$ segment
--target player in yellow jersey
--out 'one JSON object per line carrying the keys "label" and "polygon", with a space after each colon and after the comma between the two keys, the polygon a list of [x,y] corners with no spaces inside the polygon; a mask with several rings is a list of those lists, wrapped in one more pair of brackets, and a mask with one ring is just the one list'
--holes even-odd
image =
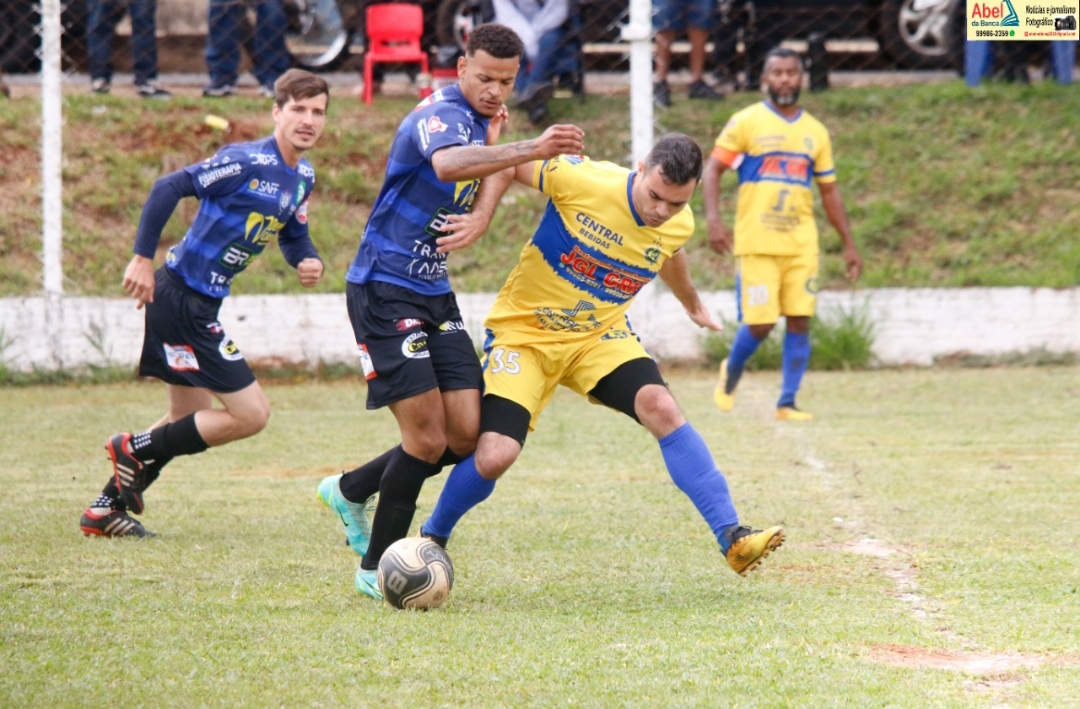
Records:
{"label": "player in yellow jersey", "polygon": [[703,158],[700,147],[684,134],[670,134],[660,139],[636,171],[571,155],[519,166],[512,173],[515,179],[551,197],[538,228],[526,246],[486,320],[487,336],[480,435],[477,452],[453,468],[431,517],[424,523],[421,533],[445,545],[459,518],[490,495],[498,478],[517,460],[530,430],[560,384],[635,419],[658,439],[664,462],[675,484],[690,498],[709,525],[732,569],[743,575],[785,540],[781,526],[758,531],[740,524],[725,481],[701,436],[685,419],[656,366],[629,325],[625,313],[636,294],[658,275],[665,281],[695,324],[720,331],[693,286],[683,245],[694,233],[694,217],[687,203],[700,180]]}
{"label": "player in yellow jersey", "polygon": [[739,181],[733,253],[737,261],[736,289],[740,323],[729,357],[721,363],[714,399],[720,410],[729,411],[734,407],[734,393],[746,362],[783,314],[785,318],[782,391],[775,417],[782,420],[810,420],[812,415],[795,407],[795,397],[810,358],[809,326],[814,312],[818,270],[818,235],[813,213],[812,183],[817,182],[827,218],[842,238],[848,279],[858,280],[863,264],[856,248],[836,180],[829,134],[823,125],[797,105],[802,79],[802,63],[797,52],[779,47],[767,53],[763,79],[769,98],[734,114],[723,129],[704,170],[703,187],[710,246],[720,254],[732,250],[732,238],[719,216],[719,182],[724,170],[736,169]]}

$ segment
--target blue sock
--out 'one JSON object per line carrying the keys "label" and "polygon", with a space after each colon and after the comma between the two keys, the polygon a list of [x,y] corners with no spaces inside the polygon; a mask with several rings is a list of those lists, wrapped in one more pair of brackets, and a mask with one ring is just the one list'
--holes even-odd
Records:
{"label": "blue sock", "polygon": [[785,333],[782,360],[783,375],[781,396],[778,402],[778,407],[794,407],[796,394],[800,386],[803,375],[807,369],[811,351],[810,339],[808,334],[793,333],[789,331]]}
{"label": "blue sock", "polygon": [[725,384],[726,393],[730,394],[734,389],[742,375],[746,363],[756,350],[761,342],[753,336],[748,325],[743,324],[737,331],[728,358],[727,370],[728,374],[728,380]]}
{"label": "blue sock", "polygon": [[718,469],[704,440],[691,424],[687,423],[659,441],[661,452],[670,475],[678,488],[688,496],[709,525],[725,553],[727,549],[724,545],[726,541],[723,530],[738,523],[738,517],[730,496],[726,480]]}
{"label": "blue sock", "polygon": [[488,498],[494,490],[496,481],[484,478],[479,474],[475,465],[475,457],[471,455],[455,466],[448,477],[431,517],[422,524],[422,533],[449,538],[457,523],[465,513]]}

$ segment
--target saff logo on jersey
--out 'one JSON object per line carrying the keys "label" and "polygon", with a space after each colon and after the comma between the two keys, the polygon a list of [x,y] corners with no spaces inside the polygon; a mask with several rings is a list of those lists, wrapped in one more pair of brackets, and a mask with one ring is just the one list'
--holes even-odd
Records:
{"label": "saff logo on jersey", "polygon": [[248,185],[248,191],[258,196],[272,200],[276,199],[280,188],[279,183],[252,179]]}
{"label": "saff logo on jersey", "polygon": [[427,337],[425,333],[421,331],[409,334],[402,342],[401,351],[404,356],[411,359],[421,359],[430,357],[430,352],[427,348]]}

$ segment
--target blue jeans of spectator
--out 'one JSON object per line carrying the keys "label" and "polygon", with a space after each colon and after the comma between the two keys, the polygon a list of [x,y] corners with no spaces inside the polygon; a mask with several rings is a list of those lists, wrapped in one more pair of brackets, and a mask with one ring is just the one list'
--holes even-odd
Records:
{"label": "blue jeans of spectator", "polygon": [[515,84],[515,89],[519,94],[532,85],[548,81],[563,74],[578,73],[578,61],[576,53],[567,51],[562,45],[567,34],[567,29],[560,27],[549,31],[539,38],[538,56],[522,63]]}
{"label": "blue jeans of spectator", "polygon": [[[237,83],[242,44],[241,25],[248,6],[242,0],[210,0],[208,11],[208,31],[206,51],[206,59],[211,85],[219,86]],[[261,86],[272,86],[276,79],[290,67],[291,59],[285,44],[287,21],[281,0],[256,0],[256,22],[253,41],[251,47],[253,68],[252,72]]]}
{"label": "blue jeans of spectator", "polygon": [[135,83],[142,84],[157,78],[158,66],[156,33],[156,0],[90,0],[86,39],[91,79],[101,78],[111,81],[113,73],[113,43],[116,26],[126,12],[130,12],[132,29],[131,46]]}

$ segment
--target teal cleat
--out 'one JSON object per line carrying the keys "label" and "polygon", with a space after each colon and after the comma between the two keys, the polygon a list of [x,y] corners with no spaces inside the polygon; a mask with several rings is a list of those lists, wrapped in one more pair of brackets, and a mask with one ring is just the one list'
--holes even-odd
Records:
{"label": "teal cleat", "polygon": [[368,510],[374,508],[375,496],[371,496],[364,504],[350,502],[344,498],[340,491],[340,482],[341,474],[325,477],[319,485],[317,496],[320,501],[339,516],[344,525],[349,546],[358,554],[362,556],[367,552],[371,534]]}
{"label": "teal cleat", "polygon": [[384,598],[378,584],[377,575],[377,570],[366,570],[358,567],[354,580],[354,584],[357,590],[362,594],[376,600],[382,601]]}

